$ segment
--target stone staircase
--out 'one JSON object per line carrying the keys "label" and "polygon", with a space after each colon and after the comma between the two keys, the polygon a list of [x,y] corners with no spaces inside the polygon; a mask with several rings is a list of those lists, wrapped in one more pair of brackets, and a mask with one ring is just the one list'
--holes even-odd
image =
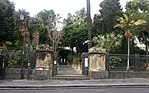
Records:
{"label": "stone staircase", "polygon": [[89,80],[89,77],[87,76],[81,75],[77,74],[79,75],[57,75],[53,77],[52,78],[52,79],[61,80]]}
{"label": "stone staircase", "polygon": [[75,69],[70,66],[64,65],[60,65],[59,68],[58,73],[57,71],[57,75],[53,76],[52,79],[61,80],[89,80],[89,77],[82,75],[82,71],[80,70]]}

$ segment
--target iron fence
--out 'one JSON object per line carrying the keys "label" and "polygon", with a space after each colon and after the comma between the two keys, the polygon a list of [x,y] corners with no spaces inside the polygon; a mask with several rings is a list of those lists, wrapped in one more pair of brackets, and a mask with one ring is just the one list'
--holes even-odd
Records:
{"label": "iron fence", "polygon": [[23,51],[19,49],[12,49],[14,50],[10,49],[1,49],[0,54],[6,55],[6,59],[5,66],[7,68],[19,68],[23,67],[24,68],[28,68],[29,64],[31,68],[34,68],[35,64],[35,52],[34,51],[30,52],[30,50],[28,53],[28,50],[25,50],[24,54]]}
{"label": "iron fence", "polygon": [[0,79],[3,79],[4,77],[4,65],[5,55],[1,54],[0,55]]}
{"label": "iron fence", "polygon": [[[0,53],[1,55],[5,55],[5,62],[3,62],[5,66],[5,68],[19,68],[21,69],[20,73],[22,80],[25,76],[25,74],[24,69],[28,69],[28,73],[27,76],[28,78],[31,73],[31,68],[32,70],[35,66],[35,52],[33,51],[29,51],[26,47],[26,50],[14,49],[0,49]],[[4,71],[4,68],[1,70]]]}
{"label": "iron fence", "polygon": [[[114,71],[126,71],[127,64],[127,60],[128,56],[127,54],[107,54],[107,70]],[[134,71],[145,71],[149,70],[149,64],[148,59],[149,55],[143,55],[135,54],[131,54],[129,57],[129,70]]]}

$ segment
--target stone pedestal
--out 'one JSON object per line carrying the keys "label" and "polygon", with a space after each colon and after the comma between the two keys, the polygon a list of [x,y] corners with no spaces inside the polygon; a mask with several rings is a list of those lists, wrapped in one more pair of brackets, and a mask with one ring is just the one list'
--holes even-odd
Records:
{"label": "stone pedestal", "polygon": [[90,78],[93,79],[104,79],[108,78],[108,71],[89,71]]}
{"label": "stone pedestal", "polygon": [[53,60],[52,61],[53,57],[52,56],[52,52],[50,51],[43,51],[39,50],[41,51],[36,51],[36,70],[47,70],[51,69]]}
{"label": "stone pedestal", "polygon": [[93,47],[89,49],[89,56],[88,54],[89,60],[89,74],[91,78],[97,78],[95,79],[100,78],[108,78],[108,72],[106,70],[106,53],[105,49],[94,47]]}
{"label": "stone pedestal", "polygon": [[40,79],[45,79],[51,76],[52,75],[52,71],[53,61],[52,51],[44,50],[39,50],[37,51],[36,52],[36,60],[35,71],[34,75],[35,73],[35,78]]}

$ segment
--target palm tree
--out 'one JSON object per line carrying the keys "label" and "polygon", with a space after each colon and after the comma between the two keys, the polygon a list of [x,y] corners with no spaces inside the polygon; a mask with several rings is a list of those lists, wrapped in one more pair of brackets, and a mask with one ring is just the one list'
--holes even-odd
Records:
{"label": "palm tree", "polygon": [[134,30],[135,27],[141,25],[145,23],[145,21],[140,19],[136,21],[135,22],[132,18],[132,16],[128,16],[127,14],[123,14],[123,17],[119,17],[117,20],[119,21],[119,24],[115,25],[115,27],[119,27],[124,29],[125,33],[126,34],[124,34],[127,39],[128,48],[127,61],[127,65],[126,70],[128,71],[130,67],[130,65],[128,64],[130,64],[129,60],[130,54],[130,39],[132,38]]}
{"label": "palm tree", "polygon": [[[28,44],[30,41],[30,39],[28,27],[28,22],[30,15],[29,17],[29,12],[28,12],[24,9],[19,9],[16,13],[16,18],[17,16],[16,20],[17,18],[17,25],[20,36],[20,39],[23,39],[21,40],[23,44]],[[20,19],[20,15],[23,15],[24,18],[22,19]]]}

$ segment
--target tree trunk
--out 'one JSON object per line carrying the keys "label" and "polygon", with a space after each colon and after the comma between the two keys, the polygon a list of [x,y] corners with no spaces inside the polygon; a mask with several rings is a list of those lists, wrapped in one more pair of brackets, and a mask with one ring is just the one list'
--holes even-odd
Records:
{"label": "tree trunk", "polygon": [[148,64],[148,47],[147,42],[147,38],[145,38],[145,44],[146,56],[146,64]]}
{"label": "tree trunk", "polygon": [[130,38],[128,38],[128,48],[127,61],[127,66],[126,70],[128,71],[130,67],[129,68],[130,62],[129,63],[130,59],[129,61],[130,55]]}
{"label": "tree trunk", "polygon": [[71,50],[72,56],[74,52],[73,50],[73,47],[72,45]]}

